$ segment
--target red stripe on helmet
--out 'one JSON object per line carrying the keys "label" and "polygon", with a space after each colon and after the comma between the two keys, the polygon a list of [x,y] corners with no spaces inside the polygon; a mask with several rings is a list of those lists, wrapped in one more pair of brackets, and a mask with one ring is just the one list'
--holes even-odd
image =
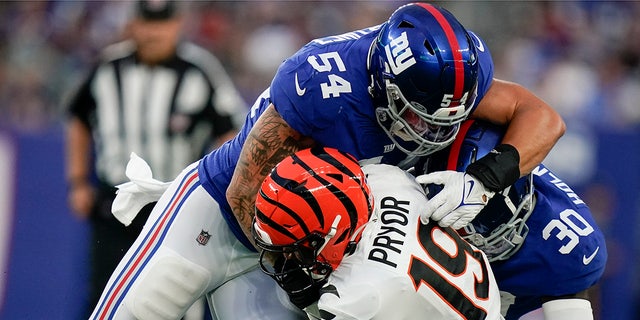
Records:
{"label": "red stripe on helmet", "polygon": [[462,145],[470,128],[474,121],[475,120],[467,120],[462,123],[455,139],[450,148],[449,156],[447,162],[447,166],[446,170],[457,171],[457,165]]}
{"label": "red stripe on helmet", "polygon": [[429,11],[435,18],[442,28],[450,45],[452,53],[454,57],[455,87],[454,85],[454,99],[461,99],[463,93],[464,77],[464,65],[462,61],[462,55],[460,51],[460,46],[457,40],[454,30],[448,21],[440,11],[432,5],[421,3],[417,4]]}

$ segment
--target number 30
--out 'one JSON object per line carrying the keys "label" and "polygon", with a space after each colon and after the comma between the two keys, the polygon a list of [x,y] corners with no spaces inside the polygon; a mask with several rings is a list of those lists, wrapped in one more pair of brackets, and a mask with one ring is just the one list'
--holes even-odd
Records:
{"label": "number 30", "polygon": [[[568,237],[569,241],[559,248],[559,252],[563,254],[567,254],[571,252],[579,242],[579,237],[588,235],[594,231],[593,227],[581,216],[574,210],[570,209],[566,209],[560,213],[560,220],[556,219],[551,220],[543,230],[543,237],[546,241],[551,235],[552,230],[558,229],[556,236],[557,239],[562,240]],[[577,225],[571,218],[572,216],[581,226]]]}

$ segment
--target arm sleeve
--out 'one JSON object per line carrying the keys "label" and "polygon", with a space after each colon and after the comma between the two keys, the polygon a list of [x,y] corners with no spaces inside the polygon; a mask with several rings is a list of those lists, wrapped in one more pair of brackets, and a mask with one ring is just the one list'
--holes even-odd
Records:
{"label": "arm sleeve", "polygon": [[[306,61],[298,62],[300,58],[295,56],[286,60],[279,68],[270,86],[270,94],[271,100],[281,117],[294,129],[306,136],[310,136],[313,131],[314,117],[314,111],[313,104],[315,100],[311,88],[306,88],[309,84],[308,78],[308,72],[304,67]],[[301,101],[296,91],[296,84],[304,88],[305,92],[306,103]]]}
{"label": "arm sleeve", "polygon": [[340,114],[344,100],[335,98],[329,99],[323,95],[322,87],[329,81],[327,77],[330,73],[316,71],[308,61],[309,57],[321,54],[324,52],[312,45],[307,45],[293,56],[285,60],[279,68],[271,84],[270,95],[275,108],[285,121],[294,129],[304,135],[313,137],[315,132],[334,126]]}

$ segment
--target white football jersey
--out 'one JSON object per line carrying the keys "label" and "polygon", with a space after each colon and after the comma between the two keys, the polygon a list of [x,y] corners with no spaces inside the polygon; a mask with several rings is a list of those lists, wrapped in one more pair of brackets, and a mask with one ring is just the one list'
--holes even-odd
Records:
{"label": "white football jersey", "polygon": [[452,228],[440,228],[436,223],[422,224],[419,219],[420,212],[425,208],[426,198],[422,188],[411,175],[396,167],[380,164],[363,166],[375,201],[375,209],[354,254],[344,258],[341,264],[330,276],[327,284],[322,288],[316,311],[321,318],[330,319],[469,319],[501,319],[499,290],[487,259],[482,252],[460,238]]}

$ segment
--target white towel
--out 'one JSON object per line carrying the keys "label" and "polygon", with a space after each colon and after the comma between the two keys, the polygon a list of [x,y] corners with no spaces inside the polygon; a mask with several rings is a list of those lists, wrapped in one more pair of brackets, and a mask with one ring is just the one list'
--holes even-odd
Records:
{"label": "white towel", "polygon": [[118,220],[126,226],[130,225],[133,220],[144,206],[150,203],[158,200],[172,182],[163,182],[153,178],[151,169],[147,163],[136,154],[132,152],[125,172],[130,181],[117,186],[116,197],[112,205],[112,213]]}

